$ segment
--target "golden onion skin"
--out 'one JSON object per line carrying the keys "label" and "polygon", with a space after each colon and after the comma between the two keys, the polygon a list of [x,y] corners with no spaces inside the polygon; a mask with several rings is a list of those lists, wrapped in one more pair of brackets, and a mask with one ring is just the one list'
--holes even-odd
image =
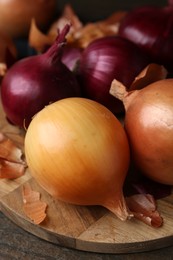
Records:
{"label": "golden onion skin", "polygon": [[171,185],[173,184],[173,79],[168,79],[155,82],[140,90],[136,90],[128,94],[124,99],[124,103],[126,110],[125,127],[129,140],[133,160],[139,170],[150,178],[161,183]]}
{"label": "golden onion skin", "polygon": [[122,195],[122,188],[128,170],[130,157],[127,136],[121,124],[115,116],[106,108],[102,105],[94,101],[83,98],[66,98],[47,106],[36,115],[31,122],[26,133],[25,142],[25,150],[26,160],[32,175],[41,186],[50,194],[54,197],[66,202],[81,205],[100,205],[113,204],[113,199],[118,200]]}

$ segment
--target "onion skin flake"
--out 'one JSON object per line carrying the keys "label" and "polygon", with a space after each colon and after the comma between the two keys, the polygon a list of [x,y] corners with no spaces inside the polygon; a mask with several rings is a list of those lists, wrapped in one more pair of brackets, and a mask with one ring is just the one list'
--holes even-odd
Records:
{"label": "onion skin flake", "polygon": [[23,189],[22,193],[23,199],[23,208],[25,215],[35,223],[33,224],[38,224],[42,223],[45,219],[46,217],[46,213],[45,213],[47,206],[47,204],[46,203],[41,201],[40,199],[40,195],[41,196],[39,192],[32,190],[32,189],[29,183],[27,183],[23,185]]}

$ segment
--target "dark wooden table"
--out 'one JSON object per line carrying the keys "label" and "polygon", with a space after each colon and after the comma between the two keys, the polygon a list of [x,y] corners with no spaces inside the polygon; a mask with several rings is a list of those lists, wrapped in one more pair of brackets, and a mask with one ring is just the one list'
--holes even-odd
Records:
{"label": "dark wooden table", "polygon": [[41,260],[46,259],[51,260],[55,259],[62,260],[108,260],[134,260],[138,259],[142,260],[155,259],[159,260],[160,259],[169,260],[173,259],[173,246],[162,249],[149,252],[130,254],[117,255],[115,254],[104,254],[92,253],[70,249],[58,246],[43,240],[21,229],[8,219],[0,212],[0,260],[13,260],[17,259],[34,260]]}

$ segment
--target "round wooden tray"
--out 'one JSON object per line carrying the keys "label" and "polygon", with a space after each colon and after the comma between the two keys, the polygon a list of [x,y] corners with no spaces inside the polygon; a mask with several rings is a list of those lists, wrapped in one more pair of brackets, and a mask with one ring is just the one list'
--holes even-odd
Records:
{"label": "round wooden tray", "polygon": [[[88,207],[76,206],[68,204],[55,200],[39,186],[31,176],[27,168],[25,175],[15,180],[0,180],[0,209],[5,215],[22,228],[35,235],[50,242],[63,246],[75,249],[93,252],[106,253],[123,253],[142,252],[156,249],[166,247],[173,244],[173,194],[163,199],[157,201],[159,211],[164,219],[164,223],[162,227],[157,229],[149,226],[135,219],[133,219],[123,222],[106,209],[101,207]],[[32,188],[41,193],[41,199],[47,203],[48,207],[46,212],[47,216],[45,220],[42,224],[38,225],[33,224],[25,215],[22,208],[22,184],[28,182],[29,182]],[[0,131],[8,135],[22,147],[23,143],[23,136],[18,128],[8,124],[5,118],[2,108],[0,106]]]}

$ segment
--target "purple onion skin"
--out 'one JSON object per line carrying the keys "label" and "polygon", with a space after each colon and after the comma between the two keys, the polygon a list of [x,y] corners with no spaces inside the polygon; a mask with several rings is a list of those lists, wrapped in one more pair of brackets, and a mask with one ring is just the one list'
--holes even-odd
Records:
{"label": "purple onion skin", "polygon": [[148,58],[136,45],[129,41],[121,37],[115,36],[111,36],[98,39],[92,42],[84,51],[81,58],[80,65],[80,79],[83,95],[100,103],[104,105],[109,109],[115,114],[119,113],[124,112],[124,108],[122,102],[116,99],[112,96],[109,93],[110,86],[113,79],[116,79],[123,83],[128,88],[135,78],[141,71],[149,62]]}
{"label": "purple onion skin", "polygon": [[60,57],[63,39],[60,39],[60,44],[55,43],[46,53],[29,57],[22,59],[14,64],[7,72],[2,82],[1,89],[1,93],[2,105],[7,118],[13,124],[23,128],[28,126],[33,116],[43,108],[50,103],[64,98],[81,95],[80,87],[74,74],[61,62]]}
{"label": "purple onion skin", "polygon": [[61,59],[62,63],[66,65],[69,70],[75,73],[77,73],[78,69],[78,65],[80,62],[81,57],[82,53],[82,50],[80,48],[69,46],[65,46],[63,50],[62,57]]}
{"label": "purple onion skin", "polygon": [[173,44],[173,5],[163,7],[154,7],[152,6],[140,7],[130,11],[122,21],[119,28],[119,35],[131,41],[136,44],[150,56],[152,62],[158,63],[165,66],[169,71],[173,71],[173,50],[172,52]]}

